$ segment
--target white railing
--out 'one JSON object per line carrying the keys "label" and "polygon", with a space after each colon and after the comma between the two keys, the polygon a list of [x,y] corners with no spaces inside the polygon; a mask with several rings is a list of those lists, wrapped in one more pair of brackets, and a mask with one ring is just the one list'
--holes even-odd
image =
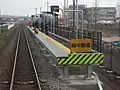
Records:
{"label": "white railing", "polygon": [[92,73],[95,78],[99,88],[99,90],[103,90],[103,88],[100,80],[97,74],[97,73],[94,72]]}

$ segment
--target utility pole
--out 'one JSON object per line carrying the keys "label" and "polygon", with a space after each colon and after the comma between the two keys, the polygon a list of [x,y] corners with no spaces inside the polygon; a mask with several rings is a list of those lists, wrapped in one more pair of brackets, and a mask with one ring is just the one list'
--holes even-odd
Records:
{"label": "utility pole", "polygon": [[[76,29],[77,31],[75,37],[76,38],[80,37],[79,36],[79,30],[78,23],[79,19],[78,16],[78,12],[76,12]],[[76,10],[78,10],[78,0],[76,0]]]}
{"label": "utility pole", "polygon": [[68,14],[69,13],[65,12],[68,8],[68,0],[64,0],[64,22],[65,26],[68,26]]}
{"label": "utility pole", "polygon": [[41,8],[43,7],[40,7],[40,14],[41,12]]}
{"label": "utility pole", "polygon": [[0,11],[0,20],[1,18],[1,9]]}
{"label": "utility pole", "polygon": [[95,32],[97,28],[97,2],[99,1],[95,0],[95,14],[94,12],[95,16]]}
{"label": "utility pole", "polygon": [[64,0],[64,10],[65,12],[66,4],[66,0]]}
{"label": "utility pole", "polygon": [[48,11],[48,6],[49,2],[47,0],[47,13]]}
{"label": "utility pole", "polygon": [[35,15],[37,15],[37,8],[35,8]]}
{"label": "utility pole", "polygon": [[67,9],[68,7],[68,0],[67,1]]}
{"label": "utility pole", "polygon": [[[93,15],[94,9],[93,7],[91,10],[91,28],[93,31],[93,27],[94,17]],[[94,3],[93,6],[94,7]]]}
{"label": "utility pole", "polygon": [[75,38],[75,32],[76,34],[75,29],[75,0],[73,0],[73,27],[72,34],[73,32],[72,36],[73,34],[72,38]]}

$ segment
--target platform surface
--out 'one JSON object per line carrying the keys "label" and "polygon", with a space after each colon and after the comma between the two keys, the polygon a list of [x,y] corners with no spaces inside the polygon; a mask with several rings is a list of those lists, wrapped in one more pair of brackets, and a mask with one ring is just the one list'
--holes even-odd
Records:
{"label": "platform surface", "polygon": [[33,30],[32,29],[28,27],[30,30],[31,32],[32,30],[32,32],[44,45],[57,57],[68,57],[69,52],[62,48],[66,48],[62,45],[60,45],[60,43],[54,40],[43,33],[39,31],[38,34],[35,34]]}

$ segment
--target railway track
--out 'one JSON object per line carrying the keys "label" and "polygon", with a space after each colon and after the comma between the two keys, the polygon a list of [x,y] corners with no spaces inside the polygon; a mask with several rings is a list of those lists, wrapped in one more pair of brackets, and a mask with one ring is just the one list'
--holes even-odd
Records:
{"label": "railway track", "polygon": [[41,88],[37,73],[35,65],[32,54],[31,52],[29,43],[27,37],[26,32],[23,27],[23,25],[19,31],[18,39],[17,44],[15,55],[14,62],[14,64],[12,72],[12,76],[10,84],[9,90],[41,90]]}

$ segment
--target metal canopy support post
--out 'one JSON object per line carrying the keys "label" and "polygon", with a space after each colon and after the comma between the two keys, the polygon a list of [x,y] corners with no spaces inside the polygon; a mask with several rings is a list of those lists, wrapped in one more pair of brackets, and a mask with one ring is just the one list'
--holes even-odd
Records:
{"label": "metal canopy support post", "polygon": [[68,68],[70,67],[66,66],[63,66],[63,78],[68,78]]}

